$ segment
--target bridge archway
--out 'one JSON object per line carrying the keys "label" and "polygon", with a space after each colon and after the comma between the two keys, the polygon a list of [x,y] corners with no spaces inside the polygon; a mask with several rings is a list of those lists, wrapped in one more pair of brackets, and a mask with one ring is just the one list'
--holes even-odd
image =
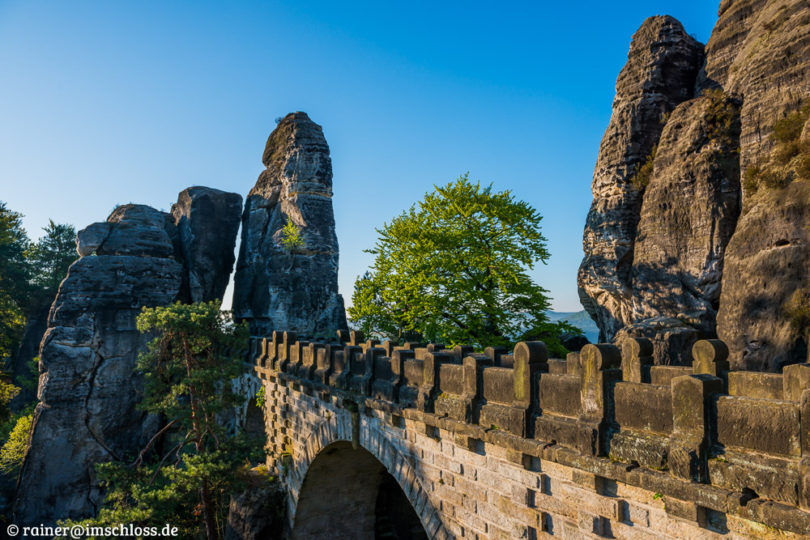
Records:
{"label": "bridge archway", "polygon": [[416,512],[398,483],[374,455],[360,446],[355,450],[348,441],[337,441],[322,449],[308,467],[298,498],[293,529],[293,538],[314,538],[355,539],[383,538],[393,540],[427,540],[427,535]]}

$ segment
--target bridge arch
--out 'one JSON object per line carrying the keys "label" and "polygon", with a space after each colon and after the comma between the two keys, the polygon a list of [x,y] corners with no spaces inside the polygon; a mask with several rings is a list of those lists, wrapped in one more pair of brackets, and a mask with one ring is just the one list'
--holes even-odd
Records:
{"label": "bridge arch", "polygon": [[294,446],[287,473],[283,475],[290,497],[289,518],[294,538],[328,538],[363,539],[379,537],[416,539],[442,537],[446,533],[438,513],[429,499],[418,472],[413,465],[419,461],[403,451],[401,446],[378,428],[376,419],[342,409],[336,415],[323,419],[304,441]]}

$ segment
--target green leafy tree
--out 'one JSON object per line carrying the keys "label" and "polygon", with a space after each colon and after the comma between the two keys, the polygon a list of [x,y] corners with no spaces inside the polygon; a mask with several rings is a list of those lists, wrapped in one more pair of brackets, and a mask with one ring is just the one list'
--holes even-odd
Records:
{"label": "green leafy tree", "polygon": [[294,223],[289,216],[285,225],[282,229],[280,243],[282,248],[289,253],[290,253],[297,249],[303,248],[305,244],[299,227]]}
{"label": "green leafy tree", "polygon": [[547,291],[532,281],[527,273],[539,261],[545,263],[549,256],[540,226],[541,215],[526,202],[518,200],[508,191],[498,192],[470,181],[468,175],[462,175],[458,180],[427,194],[423,200],[378,230],[379,238],[374,248],[366,251],[376,256],[372,269],[357,280],[349,313],[353,323],[368,334],[397,339],[422,339],[455,343],[467,343],[482,347],[489,345],[509,345],[527,336],[546,339],[556,354],[566,352],[558,343],[562,332],[580,333],[568,324],[549,323],[544,312],[549,308]]}
{"label": "green leafy tree", "polygon": [[243,373],[242,354],[246,346],[248,334],[245,324],[235,325],[227,313],[220,311],[219,302],[186,305],[178,303],[167,307],[144,308],[137,321],[138,330],[157,334],[136,364],[145,379],[144,397],[140,405],[143,410],[160,415],[167,420],[165,425],[138,454],[132,463],[105,463],[96,468],[107,489],[106,501],[97,518],[88,521],[95,525],[132,523],[144,526],[160,526],[168,522],[180,527],[181,537],[193,537],[202,534],[209,539],[223,537],[230,494],[239,487],[249,461],[263,458],[262,441],[226,432],[221,416],[245,400],[234,392],[230,381]]}
{"label": "green leafy tree", "polygon": [[0,449],[0,473],[5,474],[16,474],[20,468],[28,446],[29,436],[33,419],[33,414],[29,412],[17,418],[11,431],[7,439]]}
{"label": "green leafy tree", "polygon": [[60,284],[66,275],[69,267],[78,257],[76,250],[76,231],[72,225],[64,224],[57,224],[50,220],[48,226],[43,229],[44,235],[37,241],[29,246],[25,253],[25,257],[30,268],[31,277],[32,297],[30,301],[31,311],[49,307],[54,299]]}
{"label": "green leafy tree", "polygon": [[29,267],[25,259],[25,252],[29,245],[29,240],[22,224],[22,214],[9,210],[4,202],[0,201],[0,358],[6,358],[15,352],[21,338],[25,323],[25,316],[24,309],[30,288],[29,281],[30,274]]}

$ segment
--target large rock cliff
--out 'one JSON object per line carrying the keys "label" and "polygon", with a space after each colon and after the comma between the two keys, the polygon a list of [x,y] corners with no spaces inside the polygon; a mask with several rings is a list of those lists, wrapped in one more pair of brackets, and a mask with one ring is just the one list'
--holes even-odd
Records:
{"label": "large rock cliff", "polygon": [[[724,0],[719,7],[719,19],[704,51],[693,57],[700,69],[692,78],[694,91],[657,126],[622,121],[616,110],[627,97],[626,72],[634,69],[634,50],[649,48],[646,29],[663,23],[680,28],[671,18],[649,18],[635,36],[627,64],[619,78],[613,117],[603,140],[593,180],[594,200],[584,234],[585,257],[578,277],[582,303],[600,327],[603,340],[638,334],[656,337],[656,362],[684,361],[674,351],[686,350],[697,337],[718,335],[730,345],[732,367],[774,370],[785,364],[807,358],[806,331],[792,313],[808,302],[810,206],[810,140],[774,127],[779,123],[805,123],[810,111],[797,112],[810,93],[810,6],[802,0]],[[644,164],[622,174],[605,175],[605,161],[618,153],[617,148],[653,148]],[[683,48],[678,42],[668,44],[673,54]],[[657,64],[641,62],[649,71]],[[690,81],[678,79],[686,87]]]}
{"label": "large rock cliff", "polygon": [[[271,331],[280,329],[295,331],[302,335],[332,335],[336,329],[347,329],[343,300],[337,288],[338,248],[332,205],[332,169],[329,149],[320,126],[316,124],[303,112],[295,112],[283,118],[269,137],[263,156],[264,169],[246,200],[242,221],[242,235],[236,274],[233,307],[235,318],[249,321],[253,334],[268,335]],[[300,243],[283,245],[287,234],[298,234]]]}
{"label": "large rock cliff", "polygon": [[241,206],[241,196],[207,188],[193,187],[181,193],[172,216],[147,206],[130,204],[118,207],[105,222],[96,223],[79,232],[76,245],[81,258],[71,266],[51,308],[47,330],[40,349],[40,383],[30,445],[22,467],[15,507],[15,522],[21,525],[53,524],[57,519],[78,519],[93,516],[103,499],[96,481],[94,466],[99,462],[124,459],[147,442],[157,429],[158,419],[136,409],[142,393],[142,381],[134,372],[135,361],[149,339],[136,330],[135,320],[142,306],[166,305],[176,301],[211,300],[222,298],[231,268]]}
{"label": "large rock cliff", "polygon": [[583,242],[585,257],[580,267],[578,278],[580,301],[600,327],[600,340],[609,340],[623,326],[632,321],[632,296],[631,281],[634,246],[643,190],[633,179],[653,153],[664,125],[663,121],[677,105],[693,96],[695,82],[703,57],[703,46],[687,34],[680,23],[671,17],[653,17],[646,20],[633,37],[627,63],[618,77],[611,120],[601,144],[593,179],[594,200],[588,215]]}
{"label": "large rock cliff", "polygon": [[[718,84],[727,92],[742,95],[740,150],[743,196],[743,212],[727,249],[717,326],[718,334],[730,347],[732,364],[738,368],[776,370],[783,365],[807,360],[807,329],[801,327],[790,314],[792,301],[797,293],[806,298],[810,290],[810,173],[796,168],[810,152],[807,136],[794,147],[792,141],[774,136],[774,124],[789,115],[801,121],[796,111],[810,98],[810,5],[805,1],[795,0],[747,1],[723,2],[714,34],[708,44],[710,54],[706,67],[706,84]],[[731,31],[742,25],[746,30]]]}

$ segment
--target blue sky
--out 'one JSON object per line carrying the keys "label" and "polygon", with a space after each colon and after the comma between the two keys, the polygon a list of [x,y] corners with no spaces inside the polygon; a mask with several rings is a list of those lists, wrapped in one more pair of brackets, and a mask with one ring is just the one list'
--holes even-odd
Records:
{"label": "blue sky", "polygon": [[444,184],[464,173],[530,202],[541,212],[552,258],[532,273],[551,293],[555,310],[579,311],[576,283],[584,222],[591,199],[590,182],[600,140],[609,120],[616,76],[624,63],[632,34],[648,15],[671,14],[704,44],[716,19],[717,2],[702,0],[552,3],[532,2],[193,2],[0,1],[0,63],[5,69],[0,91],[0,199],[24,215],[29,235],[37,237],[49,218],[81,227],[104,219],[117,203],[139,202],[168,210],[180,190],[191,185],[205,185],[246,195],[262,169],[261,155],[275,118],[300,109],[322,125],[333,155],[334,207],[341,252],[339,286],[348,303],[354,280],[372,260],[363,250],[375,244],[375,229],[420,199],[435,184]]}

